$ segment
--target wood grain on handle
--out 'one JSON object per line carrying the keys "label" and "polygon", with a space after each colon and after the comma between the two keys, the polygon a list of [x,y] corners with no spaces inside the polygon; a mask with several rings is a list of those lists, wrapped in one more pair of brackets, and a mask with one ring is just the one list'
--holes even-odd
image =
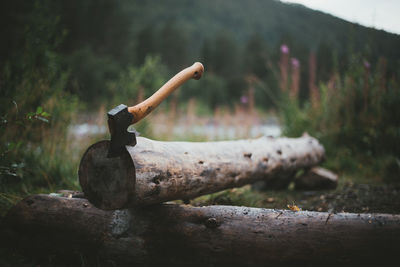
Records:
{"label": "wood grain on handle", "polygon": [[192,66],[185,69],[180,72],[173,77],[156,92],[150,97],[141,103],[132,107],[128,107],[128,111],[133,114],[134,118],[132,122],[133,124],[139,121],[147,115],[153,110],[168,96],[177,88],[181,85],[188,80],[193,79],[199,80],[204,72],[204,68],[202,64],[196,61]]}

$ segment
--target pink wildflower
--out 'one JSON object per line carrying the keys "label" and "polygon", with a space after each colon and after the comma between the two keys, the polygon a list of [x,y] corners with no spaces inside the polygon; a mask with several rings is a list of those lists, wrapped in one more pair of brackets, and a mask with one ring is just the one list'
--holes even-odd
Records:
{"label": "pink wildflower", "polygon": [[282,54],[289,54],[289,47],[287,45],[283,44],[281,46],[281,50]]}
{"label": "pink wildflower", "polygon": [[300,63],[298,59],[296,58],[291,58],[291,63],[293,67],[298,68],[300,65]]}
{"label": "pink wildflower", "polygon": [[281,52],[281,53],[286,54],[290,53],[289,52],[289,48],[286,44],[282,44],[280,48]]}

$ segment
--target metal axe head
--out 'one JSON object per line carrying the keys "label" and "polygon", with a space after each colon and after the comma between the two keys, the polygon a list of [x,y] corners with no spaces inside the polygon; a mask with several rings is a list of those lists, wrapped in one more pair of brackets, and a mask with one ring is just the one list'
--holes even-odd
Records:
{"label": "metal axe head", "polygon": [[107,157],[116,157],[120,155],[125,150],[125,146],[128,145],[134,146],[137,143],[136,139],[136,135],[134,131],[129,131],[128,128],[132,123],[133,119],[133,114],[128,111],[128,107],[122,104],[110,110],[107,114],[108,116],[108,125],[111,136],[111,140]]}
{"label": "metal axe head", "polygon": [[204,67],[201,63],[197,62],[192,65],[192,66],[185,69],[180,72],[173,77],[149,98],[142,102],[132,107],[128,107],[122,104],[116,107],[108,112],[108,124],[111,135],[111,140],[108,153],[108,157],[116,157],[122,154],[126,145],[132,146],[136,145],[136,133],[128,130],[129,125],[137,122],[146,116],[160,104],[165,98],[186,81],[190,79],[200,79],[204,71]]}

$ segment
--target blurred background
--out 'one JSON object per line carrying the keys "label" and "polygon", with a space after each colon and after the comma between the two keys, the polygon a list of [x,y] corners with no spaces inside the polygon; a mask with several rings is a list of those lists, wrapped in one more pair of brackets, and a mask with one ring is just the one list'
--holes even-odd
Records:
{"label": "blurred background", "polygon": [[363,26],[292,2],[299,2],[339,16],[338,10],[349,10],[346,19],[364,23],[357,15],[364,14],[369,20],[365,25],[378,27],[379,19],[386,17],[379,8],[390,2],[386,9],[388,15],[398,8],[393,1],[346,1],[331,11],[328,5],[339,1],[320,1],[327,5],[314,6],[317,1],[233,0],[228,1],[216,0],[189,1],[181,0],[125,0],[111,1],[43,0],[29,1],[16,0],[0,2],[0,139],[0,208],[2,216],[11,205],[26,195],[41,192],[54,192],[59,189],[80,190],[77,175],[78,164],[84,150],[95,141],[107,138],[106,111],[119,104],[134,105],[149,96],[178,71],[200,60],[207,70],[201,80],[188,82],[167,99],[159,108],[136,126],[142,136],[160,140],[181,140],[198,141],[252,138],[264,135],[297,137],[306,132],[320,140],[326,148],[327,156],[324,166],[340,175],[339,188],[329,192],[295,192],[289,189],[283,192],[257,192],[248,187],[229,190],[201,198],[191,203],[247,205],[251,206],[281,208],[295,201],[301,208],[321,211],[400,212],[400,75],[400,35],[383,30]]}

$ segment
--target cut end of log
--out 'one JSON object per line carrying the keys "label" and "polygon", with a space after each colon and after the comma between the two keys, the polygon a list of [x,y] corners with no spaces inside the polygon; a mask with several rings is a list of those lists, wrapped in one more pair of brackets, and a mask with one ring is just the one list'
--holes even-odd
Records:
{"label": "cut end of log", "polygon": [[80,184],[85,195],[91,203],[93,203],[96,207],[107,210],[124,207],[133,199],[132,192],[135,192],[135,183],[136,179],[135,172],[135,167],[131,157],[127,151],[124,151],[119,157],[109,158],[107,156],[110,141],[105,140],[94,144],[87,149],[81,160],[78,173]]}

